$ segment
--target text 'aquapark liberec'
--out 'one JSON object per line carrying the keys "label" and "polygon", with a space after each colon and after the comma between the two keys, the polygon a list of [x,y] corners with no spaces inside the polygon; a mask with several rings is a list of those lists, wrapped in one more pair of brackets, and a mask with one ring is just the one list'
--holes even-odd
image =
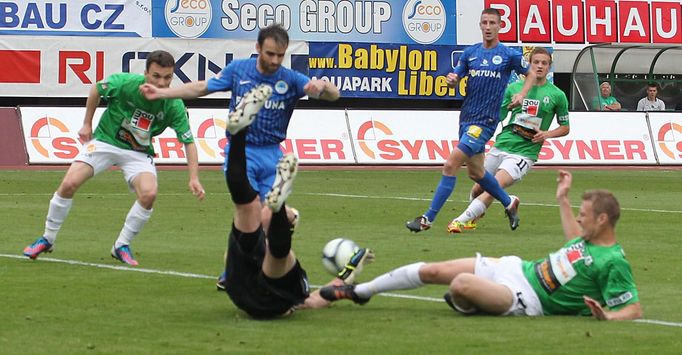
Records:
{"label": "text 'aquapark liberec'", "polygon": [[385,49],[373,44],[366,48],[355,48],[350,44],[339,43],[336,58],[309,58],[309,69],[329,69],[338,72],[342,70],[356,71],[369,70],[374,70],[398,76],[379,78],[367,75],[357,76],[350,75],[346,76],[338,75],[323,76],[318,79],[328,80],[344,91],[382,91],[395,92],[400,96],[428,96],[435,95],[440,97],[451,96],[466,96],[466,78],[460,81],[457,88],[449,88],[446,83],[446,75],[451,68],[439,68],[438,61],[438,51],[432,50],[408,49],[408,45],[402,45],[397,48]]}

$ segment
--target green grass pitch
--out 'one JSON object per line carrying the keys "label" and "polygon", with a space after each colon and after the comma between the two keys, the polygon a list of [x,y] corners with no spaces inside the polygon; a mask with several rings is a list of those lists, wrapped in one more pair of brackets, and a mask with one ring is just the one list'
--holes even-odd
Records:
{"label": "green grass pitch", "polygon": [[[95,264],[123,266],[108,255],[133,199],[118,171],[107,172],[87,183],[78,193],[52,253],[44,257],[86,263],[81,265],[20,258],[22,249],[42,232],[48,202],[64,171],[0,171],[1,242],[0,251],[0,354],[52,353],[56,354],[123,353],[198,354],[215,353],[352,353],[367,354],[400,353],[680,353],[682,346],[682,270],[681,265],[682,170],[574,170],[573,205],[578,206],[583,189],[608,188],[616,194],[624,210],[616,232],[633,267],[646,319],[670,323],[666,325],[635,322],[600,322],[588,317],[505,318],[484,316],[464,317],[451,311],[440,299],[446,288],[433,286],[398,293],[435,299],[429,300],[376,296],[364,307],[341,301],[328,309],[298,312],[289,318],[270,321],[254,321],[233,306],[225,294],[215,291],[214,276],[218,276],[233,208],[220,170],[204,170],[200,176],[208,194],[205,202],[197,202],[187,190],[186,171],[159,171],[159,194],[151,220],[132,245],[141,268],[192,274],[187,276],[96,267]],[[521,227],[510,232],[500,204],[493,205],[476,231],[453,236],[446,233],[446,224],[465,208],[470,182],[463,171],[457,187],[431,230],[411,235],[403,225],[426,209],[439,178],[438,170],[301,170],[289,202],[303,213],[292,245],[314,285],[322,285],[330,279],[320,264],[321,249],[328,240],[342,236],[374,249],[378,258],[359,278],[365,281],[402,264],[472,256],[477,250],[492,257],[513,254],[529,260],[542,257],[564,244],[555,198],[555,169],[538,169],[509,191],[521,197]]]}

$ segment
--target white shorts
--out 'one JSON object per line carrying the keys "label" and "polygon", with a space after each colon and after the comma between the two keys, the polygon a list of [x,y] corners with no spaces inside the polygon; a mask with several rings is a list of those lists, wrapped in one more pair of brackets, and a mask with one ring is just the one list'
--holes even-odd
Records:
{"label": "white shorts", "polygon": [[507,171],[516,183],[520,180],[530,171],[534,164],[534,161],[526,157],[519,155],[505,152],[494,147],[486,154],[484,165],[485,170],[494,175],[499,169]]}
{"label": "white shorts", "polygon": [[542,306],[534,290],[525,277],[522,270],[522,262],[520,258],[516,256],[507,256],[499,258],[494,258],[484,257],[477,252],[475,266],[475,275],[482,278],[501,284],[507,287],[511,290],[513,298],[512,307],[502,315],[535,316],[543,316]]}
{"label": "white shorts", "polygon": [[83,145],[81,152],[74,160],[84,162],[92,167],[95,175],[115,165],[121,169],[128,184],[133,192],[132,183],[133,179],[139,174],[145,172],[151,173],[155,176],[157,175],[154,162],[153,157],[145,153],[124,149],[93,139]]}

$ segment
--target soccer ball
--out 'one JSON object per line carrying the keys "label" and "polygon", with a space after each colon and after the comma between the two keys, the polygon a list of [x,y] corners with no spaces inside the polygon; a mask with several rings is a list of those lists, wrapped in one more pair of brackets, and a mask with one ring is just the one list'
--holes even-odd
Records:
{"label": "soccer ball", "polygon": [[337,275],[344,267],[357,250],[361,249],[355,242],[349,239],[341,238],[337,238],[328,242],[323,249],[322,254],[322,264],[327,271],[333,275]]}

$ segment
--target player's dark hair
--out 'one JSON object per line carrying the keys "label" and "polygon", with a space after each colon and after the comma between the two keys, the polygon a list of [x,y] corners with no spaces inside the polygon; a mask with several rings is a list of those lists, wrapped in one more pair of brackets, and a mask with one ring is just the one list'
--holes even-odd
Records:
{"label": "player's dark hair", "polygon": [[486,14],[492,15],[496,15],[498,17],[498,21],[502,20],[501,19],[501,14],[499,10],[495,8],[486,8],[482,11],[481,15]]}
{"label": "player's dark hair", "polygon": [[595,217],[603,213],[607,215],[609,220],[609,224],[614,228],[620,217],[620,208],[619,203],[613,194],[606,190],[591,190],[585,192],[582,196],[582,200],[591,202],[593,211]]}
{"label": "player's dark hair", "polygon": [[147,56],[146,63],[146,70],[148,71],[152,63],[156,63],[158,65],[163,68],[175,67],[175,61],[173,56],[169,52],[162,50],[157,50],[152,52]]}
{"label": "player's dark hair", "polygon": [[648,87],[651,88],[656,88],[658,91],[658,84],[656,83],[650,82],[649,84],[648,82]]}
{"label": "player's dark hair", "polygon": [[539,54],[543,54],[548,56],[549,58],[549,64],[551,65],[553,61],[551,55],[547,49],[543,47],[535,47],[532,51],[529,57],[529,62],[532,62],[532,59],[534,55]]}
{"label": "player's dark hair", "polygon": [[284,47],[288,47],[289,41],[289,37],[287,32],[281,25],[277,23],[261,29],[258,36],[258,43],[262,48],[265,39],[269,38],[273,39],[278,46]]}

